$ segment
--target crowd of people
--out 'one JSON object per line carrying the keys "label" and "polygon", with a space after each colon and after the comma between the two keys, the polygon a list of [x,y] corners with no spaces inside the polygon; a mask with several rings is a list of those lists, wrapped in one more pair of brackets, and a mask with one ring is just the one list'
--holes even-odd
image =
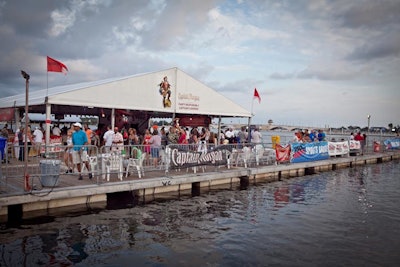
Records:
{"label": "crowd of people", "polygon": [[[154,166],[157,166],[160,156],[160,149],[170,144],[193,145],[188,147],[196,149],[200,149],[201,145],[211,144],[215,145],[220,144],[229,144],[262,143],[263,139],[262,135],[257,128],[253,128],[249,133],[246,126],[242,126],[239,131],[235,131],[230,127],[222,130],[218,133],[210,131],[209,127],[183,127],[179,125],[179,119],[175,119],[170,127],[154,125],[145,130],[143,133],[139,133],[134,127],[128,128],[124,126],[120,129],[117,127],[112,128],[111,125],[103,126],[93,131],[87,124],[75,123],[68,127],[65,125],[61,130],[57,124],[50,129],[52,137],[60,137],[65,148],[64,161],[67,167],[67,173],[72,173],[76,169],[79,174],[79,179],[82,179],[81,171],[83,163],[89,171],[88,155],[92,155],[95,151],[96,147],[104,149],[104,153],[115,152],[127,153],[132,157],[139,158],[144,152]],[[15,155],[20,161],[24,161],[24,144],[26,139],[28,146],[28,155],[32,156],[31,149],[34,150],[33,156],[40,156],[44,140],[45,131],[40,124],[33,130],[28,126],[27,136],[25,136],[25,129],[23,125],[16,131],[13,141],[15,148]],[[301,131],[296,131],[292,142],[306,143],[311,142],[326,141],[326,136],[323,130],[305,130]],[[363,150],[365,145],[366,135],[359,132],[355,136],[352,132],[349,139],[360,141]],[[8,137],[7,124],[1,131],[1,135]],[[141,149],[132,149],[137,146]],[[90,173],[88,178],[92,178]]]}
{"label": "crowd of people", "polygon": [[295,142],[300,143],[304,143],[317,142],[326,141],[326,136],[325,132],[321,129],[317,130],[314,129],[310,131],[307,129],[305,129],[301,131],[296,131],[294,135],[295,135],[292,141]]}

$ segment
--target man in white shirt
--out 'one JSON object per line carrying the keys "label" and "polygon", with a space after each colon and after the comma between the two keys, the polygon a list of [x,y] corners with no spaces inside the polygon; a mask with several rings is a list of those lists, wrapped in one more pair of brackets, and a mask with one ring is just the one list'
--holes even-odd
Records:
{"label": "man in white shirt", "polygon": [[107,130],[104,134],[103,136],[103,140],[106,152],[105,150],[105,152],[109,153],[111,149],[111,147],[113,143],[114,131],[112,131],[111,126],[107,126]]}
{"label": "man in white shirt", "polygon": [[52,130],[52,134],[56,136],[61,136],[61,131],[59,127],[57,126],[59,125],[55,125]]}
{"label": "man in white shirt", "polygon": [[35,127],[35,129],[33,133],[33,140],[35,147],[36,153],[37,151],[37,156],[40,156],[40,151],[43,138],[43,133],[40,129],[39,127]]}
{"label": "man in white shirt", "polygon": [[123,139],[123,135],[119,131],[118,127],[114,127],[114,131],[112,141],[112,149],[114,152],[117,151],[121,152],[123,150],[124,146]]}
{"label": "man in white shirt", "polygon": [[233,143],[234,139],[234,133],[232,129],[230,128],[228,128],[225,133],[225,138],[229,140],[229,143]]}
{"label": "man in white shirt", "polygon": [[262,139],[262,135],[261,134],[258,130],[259,129],[255,128],[251,135],[251,142],[254,143],[261,143]]}

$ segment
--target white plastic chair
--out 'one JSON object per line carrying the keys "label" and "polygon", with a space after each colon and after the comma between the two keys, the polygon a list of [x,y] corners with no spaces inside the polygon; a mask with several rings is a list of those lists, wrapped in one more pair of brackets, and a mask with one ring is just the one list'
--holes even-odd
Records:
{"label": "white plastic chair", "polygon": [[254,151],[256,162],[257,167],[259,165],[262,158],[264,154],[265,150],[263,146],[259,144],[255,146],[253,150],[254,150]]}
{"label": "white plastic chair", "polygon": [[125,177],[128,177],[131,168],[135,168],[138,174],[138,176],[140,179],[143,175],[144,177],[144,171],[143,162],[146,157],[146,153],[142,153],[141,157],[137,159],[133,158],[129,158],[128,161],[127,167],[126,168]]}
{"label": "white plastic chair", "polygon": [[244,164],[244,167],[247,168],[247,165],[250,160],[251,156],[252,153],[251,148],[247,147],[243,147],[242,152],[243,153],[239,153],[237,158],[236,161],[237,164],[236,165],[242,160]]}
{"label": "white plastic chair", "polygon": [[123,176],[123,163],[121,155],[116,153],[112,153],[109,157],[107,157],[105,161],[106,167],[106,171],[107,181],[109,181],[111,172],[116,171],[118,172],[118,177],[122,182]]}
{"label": "white plastic chair", "polygon": [[97,156],[89,156],[88,159],[90,168],[93,176],[95,176],[95,173],[97,173],[98,161],[98,160]]}
{"label": "white plastic chair", "polygon": [[89,173],[91,172],[94,178],[98,165],[98,160],[97,156],[88,156],[87,158],[89,163],[90,169],[92,171],[90,171],[86,168],[86,164],[83,163],[82,166],[82,172],[87,171]]}

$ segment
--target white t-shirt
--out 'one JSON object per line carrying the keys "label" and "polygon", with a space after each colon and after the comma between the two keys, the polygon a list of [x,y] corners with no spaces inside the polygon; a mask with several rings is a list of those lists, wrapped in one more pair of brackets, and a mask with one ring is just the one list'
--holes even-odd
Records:
{"label": "white t-shirt", "polygon": [[52,131],[53,135],[60,136],[61,134],[61,130],[56,126],[55,126]]}
{"label": "white t-shirt", "polygon": [[103,137],[105,144],[105,146],[111,146],[113,142],[114,135],[114,131],[110,130],[106,131]]}
{"label": "white t-shirt", "polygon": [[43,134],[41,130],[39,129],[35,129],[34,133],[33,131],[34,138],[34,142],[37,143],[41,143],[43,139]]}
{"label": "white t-shirt", "polygon": [[262,136],[260,132],[258,131],[253,131],[252,135],[251,136],[251,142],[254,143],[261,143]]}

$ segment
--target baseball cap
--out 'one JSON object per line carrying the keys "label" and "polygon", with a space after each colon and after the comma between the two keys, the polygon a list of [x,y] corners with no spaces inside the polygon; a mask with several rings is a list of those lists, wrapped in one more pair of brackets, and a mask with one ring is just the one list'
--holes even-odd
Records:
{"label": "baseball cap", "polygon": [[82,127],[81,123],[77,122],[72,125],[75,126],[82,128]]}

